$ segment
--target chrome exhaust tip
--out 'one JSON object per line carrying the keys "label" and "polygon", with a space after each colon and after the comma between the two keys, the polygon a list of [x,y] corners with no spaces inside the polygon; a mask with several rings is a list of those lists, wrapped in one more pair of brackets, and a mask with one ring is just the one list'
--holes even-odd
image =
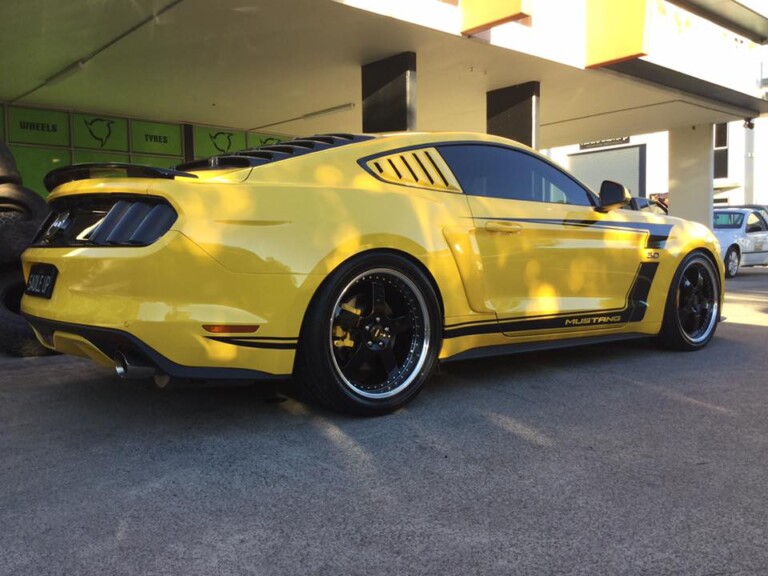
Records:
{"label": "chrome exhaust tip", "polygon": [[149,379],[153,378],[156,373],[156,368],[150,365],[144,360],[129,353],[117,352],[114,357],[115,372],[121,379],[132,380]]}

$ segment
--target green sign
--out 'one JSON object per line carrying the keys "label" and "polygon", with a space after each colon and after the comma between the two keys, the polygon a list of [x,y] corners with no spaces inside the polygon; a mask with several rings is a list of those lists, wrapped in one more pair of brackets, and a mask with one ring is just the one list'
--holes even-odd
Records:
{"label": "green sign", "polygon": [[121,163],[129,163],[129,158],[128,154],[124,154],[85,150],[75,150],[73,154],[73,161],[75,164],[86,163],[112,163],[116,162]]}
{"label": "green sign", "polygon": [[171,168],[179,164],[183,163],[183,158],[179,157],[144,156],[132,154],[131,157],[131,163],[135,164],[155,167],[160,168]]}
{"label": "green sign", "polygon": [[194,154],[195,158],[205,158],[216,155],[229,154],[246,148],[246,139],[245,132],[222,128],[194,126]]}
{"label": "green sign", "polygon": [[255,148],[266,145],[277,144],[284,140],[288,139],[287,137],[279,135],[262,133],[254,133],[250,132],[247,134],[248,138],[248,148]]}
{"label": "green sign", "polygon": [[133,120],[131,122],[131,148],[133,152],[155,154],[163,154],[173,156],[183,156],[182,137],[182,130],[181,125],[175,124],[165,124]]}
{"label": "green sign", "polygon": [[87,115],[75,113],[73,117],[74,148],[82,148],[128,152],[128,121],[124,119],[102,116]]}
{"label": "green sign", "polygon": [[69,146],[70,140],[69,114],[66,112],[10,107],[9,112],[9,138],[10,142],[62,146]]}
{"label": "green sign", "polygon": [[50,170],[71,164],[70,151],[66,149],[45,148],[26,146],[11,145],[10,149],[16,160],[19,170],[23,175],[24,185],[44,197],[48,194],[43,184],[43,178]]}

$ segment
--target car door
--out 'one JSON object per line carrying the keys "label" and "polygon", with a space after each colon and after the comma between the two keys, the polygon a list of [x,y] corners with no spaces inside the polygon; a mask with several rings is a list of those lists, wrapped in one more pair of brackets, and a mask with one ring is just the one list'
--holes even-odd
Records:
{"label": "car door", "polygon": [[502,331],[509,335],[520,335],[530,330],[562,331],[577,328],[590,329],[627,321],[628,296],[636,282],[649,233],[647,227],[635,225],[647,217],[638,212],[618,211],[603,213],[596,211],[594,195],[555,166],[525,151],[496,145],[466,144],[443,146],[439,149],[466,193],[473,218],[475,242],[478,251],[487,306],[496,313]]}
{"label": "car door", "polygon": [[747,249],[742,256],[742,265],[758,265],[768,263],[768,224],[760,214],[755,211],[751,211],[747,216],[745,227],[745,231],[747,239]]}

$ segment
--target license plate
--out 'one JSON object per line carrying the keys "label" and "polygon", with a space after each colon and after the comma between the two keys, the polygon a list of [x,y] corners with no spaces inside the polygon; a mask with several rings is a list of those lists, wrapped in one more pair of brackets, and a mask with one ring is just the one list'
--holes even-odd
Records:
{"label": "license plate", "polygon": [[34,264],[31,268],[29,278],[25,290],[25,294],[38,297],[49,299],[51,298],[58,272],[55,266],[48,264]]}

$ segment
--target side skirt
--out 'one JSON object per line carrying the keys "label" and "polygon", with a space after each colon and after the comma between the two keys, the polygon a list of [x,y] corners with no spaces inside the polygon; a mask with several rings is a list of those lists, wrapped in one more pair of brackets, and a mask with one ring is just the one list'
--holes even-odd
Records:
{"label": "side skirt", "polygon": [[542,351],[563,348],[571,348],[580,346],[653,337],[647,334],[637,333],[624,333],[620,334],[545,341],[495,345],[471,349],[440,360],[442,362],[450,362],[529,352]]}

